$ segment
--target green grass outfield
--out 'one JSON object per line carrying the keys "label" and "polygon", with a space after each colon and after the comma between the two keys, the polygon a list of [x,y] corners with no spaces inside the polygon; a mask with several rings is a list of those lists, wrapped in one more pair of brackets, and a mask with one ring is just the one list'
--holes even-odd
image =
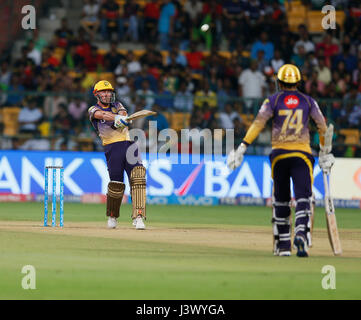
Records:
{"label": "green grass outfield", "polygon": [[[43,207],[41,203],[0,203],[0,299],[361,299],[361,211],[351,209],[336,209],[344,254],[340,257],[333,256],[328,243],[323,209],[317,209],[315,220],[314,245],[309,258],[303,259],[297,258],[294,253],[291,257],[274,257],[271,252],[272,246],[270,220],[271,208],[222,206],[214,207],[176,206],[161,206],[149,205],[147,209],[147,230],[141,231],[133,229],[129,218],[131,209],[129,205],[122,206],[118,229],[106,230],[105,205],[65,203],[65,225],[63,229],[42,227]],[[36,269],[36,290],[22,290],[21,281],[24,276],[21,272],[23,265],[33,265]],[[336,290],[324,290],[321,285],[323,275],[321,270],[326,264],[336,267]]]}

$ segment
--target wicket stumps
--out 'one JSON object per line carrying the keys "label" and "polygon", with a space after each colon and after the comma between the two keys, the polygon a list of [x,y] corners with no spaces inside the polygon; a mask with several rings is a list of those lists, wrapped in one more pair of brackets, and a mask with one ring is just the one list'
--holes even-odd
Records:
{"label": "wicket stumps", "polygon": [[64,170],[62,166],[46,166],[44,174],[45,181],[44,188],[44,226],[48,226],[48,208],[49,176],[49,171],[52,170],[52,215],[51,226],[56,228],[56,205],[57,197],[56,193],[57,185],[57,177],[56,173],[59,169],[60,184],[59,207],[59,226],[63,228],[64,220]]}

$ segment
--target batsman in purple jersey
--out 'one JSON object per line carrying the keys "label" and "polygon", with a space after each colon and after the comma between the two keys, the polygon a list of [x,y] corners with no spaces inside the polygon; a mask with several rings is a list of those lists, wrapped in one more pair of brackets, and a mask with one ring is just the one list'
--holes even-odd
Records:
{"label": "batsman in purple jersey", "polygon": [[101,139],[104,147],[105,154],[110,180],[108,185],[106,214],[108,217],[108,228],[115,228],[125,188],[124,181],[124,172],[126,172],[130,182],[131,194],[133,209],[132,213],[133,225],[138,229],[145,229],[144,221],[146,216],[145,204],[146,202],[146,170],[142,164],[136,143],[131,140],[129,135],[127,117],[127,111],[121,103],[115,101],[114,89],[108,81],[101,80],[94,87],[94,94],[98,101],[96,105],[90,107],[88,111],[90,120],[97,133]]}
{"label": "batsman in purple jersey", "polygon": [[317,126],[320,137],[320,144],[323,145],[324,137],[327,128],[325,120],[316,101],[310,97],[297,90],[297,83],[302,79],[298,67],[291,65],[283,65],[277,75],[281,90],[264,101],[255,120],[252,124],[238,149],[231,152],[227,160],[229,168],[234,169],[240,165],[247,147],[256,139],[268,120],[272,118],[272,151],[270,155],[272,177],[274,182],[273,191],[273,213],[274,255],[289,256],[291,252],[291,227],[290,223],[291,203],[290,178],[293,183],[296,202],[295,217],[295,234],[294,245],[298,256],[308,256],[308,248],[311,244],[311,228],[313,204],[312,192],[314,159],[311,153],[309,129],[309,118],[313,119]]}

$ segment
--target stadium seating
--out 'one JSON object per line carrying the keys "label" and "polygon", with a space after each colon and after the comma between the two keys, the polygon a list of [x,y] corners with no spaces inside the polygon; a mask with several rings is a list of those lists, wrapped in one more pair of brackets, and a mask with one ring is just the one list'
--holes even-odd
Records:
{"label": "stadium seating", "polygon": [[171,128],[177,131],[179,131],[184,128],[189,128],[190,124],[190,116],[192,116],[188,113],[186,113],[176,112],[171,115],[171,119],[170,126]]}
{"label": "stadium seating", "polygon": [[350,145],[360,145],[360,131],[357,129],[342,129],[338,132],[341,134],[345,136],[345,144]]}
{"label": "stadium seating", "polygon": [[21,110],[21,108],[17,107],[4,107],[3,110],[3,119],[4,127],[3,134],[7,136],[13,136],[17,134],[18,132],[19,125],[18,121],[18,117]]}

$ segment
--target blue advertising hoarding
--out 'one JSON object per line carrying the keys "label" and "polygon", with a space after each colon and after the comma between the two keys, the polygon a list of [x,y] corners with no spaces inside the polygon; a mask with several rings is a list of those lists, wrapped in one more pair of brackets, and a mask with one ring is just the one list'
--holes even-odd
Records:
{"label": "blue advertising hoarding", "polygon": [[[147,170],[147,194],[151,197],[181,197],[190,196],[215,198],[215,199],[240,197],[244,196],[256,198],[270,198],[272,193],[271,167],[267,156],[245,156],[242,166],[233,171],[229,170],[226,165],[226,158],[222,156],[194,156],[195,163],[180,164],[179,157],[176,162],[165,155],[142,154],[143,162]],[[0,193],[39,194],[44,194],[44,166],[49,165],[62,165],[64,169],[64,177],[65,195],[74,195],[79,196],[90,193],[99,193],[106,194],[107,186],[109,179],[104,154],[99,152],[52,152],[30,151],[0,151]],[[317,199],[323,198],[324,192],[321,170],[316,163],[314,170],[314,192]],[[126,190],[125,194],[129,194],[129,183],[125,176]]]}

